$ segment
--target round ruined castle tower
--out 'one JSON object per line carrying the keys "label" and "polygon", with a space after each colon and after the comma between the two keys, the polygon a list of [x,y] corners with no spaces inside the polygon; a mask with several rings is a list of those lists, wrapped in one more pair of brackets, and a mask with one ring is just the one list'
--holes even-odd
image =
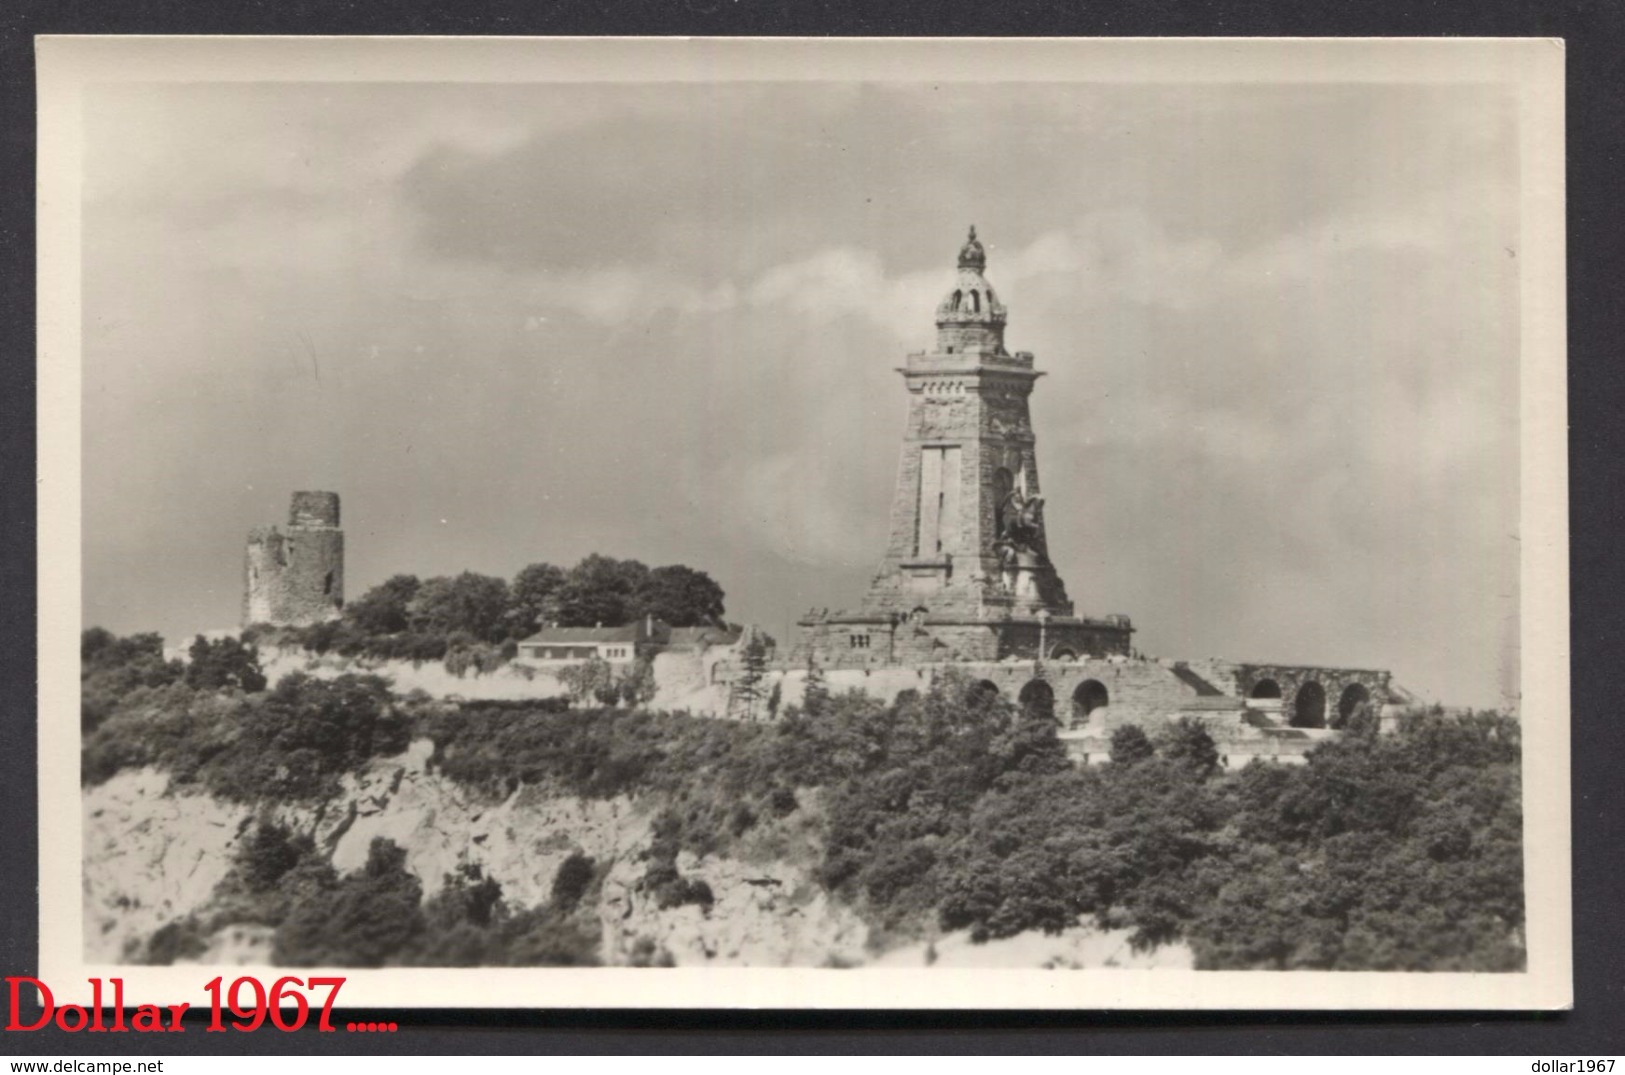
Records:
{"label": "round ruined castle tower", "polygon": [[340,500],[337,492],[303,491],[293,493],[286,528],[256,528],[250,532],[246,551],[243,623],[299,626],[336,618],[343,606],[343,532],[340,528]]}

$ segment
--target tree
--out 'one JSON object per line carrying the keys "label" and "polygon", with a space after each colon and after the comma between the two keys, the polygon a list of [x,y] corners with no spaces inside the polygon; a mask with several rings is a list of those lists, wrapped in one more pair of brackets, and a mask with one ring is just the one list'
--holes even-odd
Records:
{"label": "tree", "polygon": [[354,769],[372,757],[399,754],[410,741],[410,722],[392,706],[388,682],[379,677],[346,674],[327,681],[296,672],[283,676],[260,704],[248,707],[241,717],[242,738],[239,748],[231,752],[210,775],[211,788],[233,797],[257,795],[309,798],[334,792],[337,774]]}
{"label": "tree", "polygon": [[1188,717],[1182,717],[1167,728],[1162,737],[1161,753],[1164,758],[1182,765],[1203,780],[1219,769],[1220,756],[1216,745],[1200,720]]}
{"label": "tree", "polygon": [[110,676],[125,684],[125,690],[139,686],[162,686],[181,678],[183,671],[180,662],[165,660],[162,636],[155,633],[143,633],[121,638],[98,626],[83,631],[81,643],[82,680],[99,675]]}
{"label": "tree", "polygon": [[674,627],[702,626],[720,623],[724,614],[724,591],[707,573],[681,565],[668,565],[651,570],[637,595],[638,615],[650,615]]}
{"label": "tree", "polygon": [[1113,732],[1110,743],[1110,759],[1112,763],[1126,767],[1134,765],[1149,759],[1155,755],[1155,749],[1150,740],[1139,726],[1130,724],[1121,726]]}
{"label": "tree", "polygon": [[202,690],[238,689],[250,693],[264,691],[267,682],[259,664],[257,647],[244,645],[240,638],[230,637],[211,642],[199,634],[189,649],[190,662],[186,671],[186,682],[189,687]]}
{"label": "tree", "polygon": [[587,556],[568,572],[557,594],[558,620],[564,626],[618,626],[629,622],[639,614],[638,596],[646,582],[649,574],[647,567],[636,560],[621,560],[595,554]]}
{"label": "tree", "polygon": [[573,910],[580,901],[595,877],[595,861],[578,850],[563,860],[555,874],[551,889],[551,902],[555,908],[565,911]]}
{"label": "tree", "polygon": [[318,893],[296,905],[276,932],[273,947],[276,963],[293,966],[382,966],[424,928],[420,905],[422,885],[405,867],[405,851],[384,837],[374,837],[364,869],[343,877],[333,888]]}
{"label": "tree", "polygon": [[563,569],[543,561],[527,565],[514,578],[509,589],[508,625],[510,633],[517,638],[528,637],[538,631],[544,623],[557,618],[558,598],[567,576]]}
{"label": "tree", "polygon": [[1369,737],[1379,733],[1381,726],[1380,717],[1376,708],[1367,700],[1359,703],[1355,706],[1344,723],[1343,730],[1346,735],[1354,737]]}
{"label": "tree", "polygon": [[658,692],[658,684],[654,674],[652,661],[646,657],[638,657],[623,675],[618,685],[620,703],[629,708],[633,708],[644,705],[652,701]]}
{"label": "tree", "polygon": [[553,675],[579,705],[595,699],[602,701],[607,696],[611,699],[604,705],[613,705],[618,693],[613,667],[605,660],[595,655],[584,660],[557,669]]}
{"label": "tree", "polygon": [[295,834],[284,825],[262,821],[256,824],[250,836],[240,845],[236,858],[238,873],[250,891],[261,892],[274,888],[282,878],[305,858],[315,853],[314,841],[308,836]]}
{"label": "tree", "polygon": [[762,684],[765,676],[767,648],[760,634],[752,631],[742,651],[742,668],[740,676],[732,685],[729,708],[750,720],[756,719],[756,709],[763,696]]}
{"label": "tree", "polygon": [[445,873],[440,891],[423,903],[424,942],[413,955],[422,957],[405,960],[410,963],[423,962],[432,965],[477,965],[491,962],[488,955],[491,928],[505,911],[500,883],[485,875],[479,864],[463,863],[453,872]]}
{"label": "tree", "polygon": [[466,571],[452,578],[443,577],[431,578],[421,585],[411,606],[411,619],[422,629],[444,636],[464,631],[478,641],[499,642],[506,637],[505,615],[508,610],[508,588],[505,580]]}
{"label": "tree", "polygon": [[801,712],[808,717],[818,717],[828,710],[830,696],[822,668],[810,654],[803,693]]}
{"label": "tree", "polygon": [[139,687],[162,687],[182,679],[186,669],[180,660],[165,660],[162,639],[156,632],[120,638],[97,626],[83,632],[81,642],[81,727],[83,732],[90,733],[118,708],[121,702]]}
{"label": "tree", "polygon": [[343,614],[344,619],[369,635],[395,634],[407,630],[410,620],[410,609],[422,583],[415,575],[397,574],[363,594],[360,598],[346,604]]}

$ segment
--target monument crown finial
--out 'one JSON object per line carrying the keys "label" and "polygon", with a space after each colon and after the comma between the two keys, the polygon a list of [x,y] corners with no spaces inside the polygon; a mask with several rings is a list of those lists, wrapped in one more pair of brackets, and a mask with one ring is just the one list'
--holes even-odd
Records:
{"label": "monument crown finial", "polygon": [[979,271],[986,266],[986,255],[983,247],[976,237],[976,230],[974,224],[970,226],[967,240],[959,252],[958,264],[961,269],[974,269]]}

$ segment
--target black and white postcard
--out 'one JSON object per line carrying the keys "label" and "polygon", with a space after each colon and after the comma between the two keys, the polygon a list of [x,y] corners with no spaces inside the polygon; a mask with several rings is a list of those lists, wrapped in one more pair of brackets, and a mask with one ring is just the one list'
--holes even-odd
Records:
{"label": "black and white postcard", "polygon": [[64,1004],[117,977],[127,1003],[252,1002],[320,1007],[1565,1008],[1570,1001],[1562,44],[1543,40],[889,40],[44,38],[40,44],[41,979]]}

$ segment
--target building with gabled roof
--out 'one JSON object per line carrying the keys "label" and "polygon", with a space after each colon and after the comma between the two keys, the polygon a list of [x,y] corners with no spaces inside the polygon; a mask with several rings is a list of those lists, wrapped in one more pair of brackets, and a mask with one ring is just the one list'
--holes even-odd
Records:
{"label": "building with gabled roof", "polygon": [[575,662],[597,658],[613,664],[622,664],[668,652],[698,653],[713,647],[735,646],[743,633],[740,628],[723,625],[705,625],[675,628],[649,615],[626,625],[585,627],[544,626],[540,631],[518,643],[518,658],[532,662]]}

